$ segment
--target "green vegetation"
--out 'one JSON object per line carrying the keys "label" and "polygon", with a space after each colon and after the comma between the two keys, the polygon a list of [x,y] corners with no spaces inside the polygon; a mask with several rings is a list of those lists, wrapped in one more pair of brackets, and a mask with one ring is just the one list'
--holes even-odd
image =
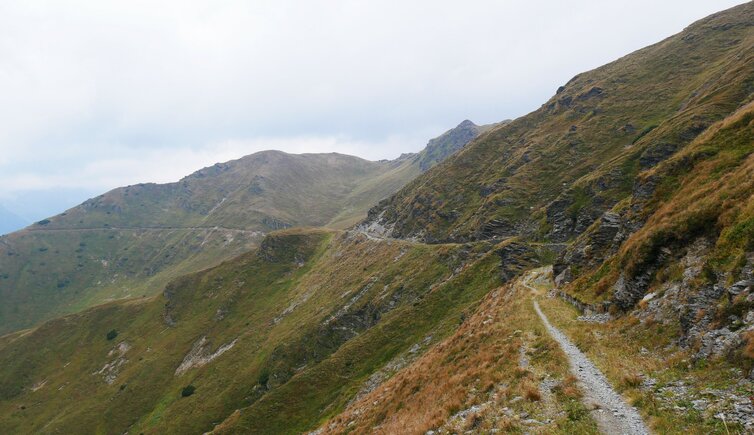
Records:
{"label": "green vegetation", "polygon": [[[369,207],[396,191],[420,173],[421,154],[392,161],[371,162],[355,157],[332,153],[291,155],[276,151],[267,151],[203,169],[175,183],[163,184],[141,184],[116,189],[92,199],[56,217],[38,222],[39,226],[0,237],[0,271],[9,277],[0,288],[0,333],[31,326],[41,321],[113,300],[154,295],[175,277],[217,265],[254,248],[266,232],[292,226],[322,226],[344,228],[364,218]],[[456,149],[434,151],[431,166]],[[483,128],[477,127],[472,134],[478,134]]]}
{"label": "green vegetation", "polygon": [[750,99],[752,78],[751,33],[752,7],[743,5],[733,11],[717,14],[693,24],[679,34],[591,71],[577,75],[539,109],[510,123],[494,127],[436,168],[420,176],[375,210],[374,219],[382,213],[382,222],[392,228],[395,237],[418,237],[429,242],[485,239],[491,236],[482,229],[495,220],[501,221],[506,235],[517,235],[522,229],[526,235],[559,242],[572,240],[603,213],[633,194],[634,182],[641,171],[651,169],[691,143],[705,129],[735,112]]}
{"label": "green vegetation", "polygon": [[[204,431],[243,408],[237,424],[257,431],[304,430],[342,409],[368,376],[399,354],[430,337],[432,343],[456,331],[460,314],[471,310],[490,289],[499,286],[501,263],[494,249],[468,267],[458,268],[491,247],[467,245],[422,245],[399,241],[372,241],[359,234],[291,230],[267,236],[258,249],[207,271],[179,278],[168,285],[163,296],[114,302],[47,323],[30,332],[2,337],[0,341],[0,429],[4,432],[51,430],[66,431],[103,428],[107,432],[134,431],[159,434],[167,430],[193,434]],[[194,365],[177,375],[177,369],[192,355],[207,357],[230,345],[227,351],[205,363]],[[202,396],[201,402],[180,400],[180,390],[190,382]],[[102,330],[118,330],[117,341],[96,340]],[[533,258],[523,250],[513,271],[532,263]],[[82,396],[75,403],[70,401],[71,390]]]}
{"label": "green vegetation", "polygon": [[[109,192],[45,223],[0,239],[0,331],[16,331],[0,337],[0,433],[301,433],[319,428],[325,433],[493,432],[596,433],[598,428],[558,345],[550,338],[530,303],[535,297],[552,321],[599,366],[615,389],[638,408],[651,428],[660,433],[732,433],[745,429],[715,416],[725,394],[747,399],[752,393],[744,378],[754,367],[754,334],[750,329],[753,304],[748,282],[754,266],[754,102],[754,2],[694,23],[680,34],[572,79],[535,113],[486,129],[465,123],[429,144],[425,152],[389,162],[369,162],[337,154],[292,156],[272,151],[207,168],[173,184],[132,186]],[[370,205],[398,190],[369,213],[392,231],[392,238],[335,229],[358,222]],[[527,273],[547,262],[564,269],[558,290],[543,268]],[[432,166],[476,136],[455,155],[414,179],[427,165]],[[584,315],[565,300],[600,313]],[[15,330],[47,318],[53,319],[26,331]]]}

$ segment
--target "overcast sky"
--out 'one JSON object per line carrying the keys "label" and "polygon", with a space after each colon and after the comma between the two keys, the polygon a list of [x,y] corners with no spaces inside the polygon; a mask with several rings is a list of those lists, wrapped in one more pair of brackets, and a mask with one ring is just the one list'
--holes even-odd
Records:
{"label": "overcast sky", "polygon": [[90,194],[130,183],[174,181],[201,167],[270,148],[293,152],[342,152],[370,159],[390,158],[422,148],[427,140],[467,118],[482,124],[518,117],[538,107],[574,74],[600,65],[680,31],[691,22],[742,1],[710,0],[589,0],[341,1],[337,0],[209,1],[70,1],[0,0],[0,206],[70,193],[71,206]]}

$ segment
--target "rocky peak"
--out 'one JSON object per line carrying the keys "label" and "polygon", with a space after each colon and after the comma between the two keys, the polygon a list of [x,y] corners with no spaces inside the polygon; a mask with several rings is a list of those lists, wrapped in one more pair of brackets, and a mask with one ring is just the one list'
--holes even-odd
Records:
{"label": "rocky peak", "polygon": [[475,123],[467,119],[463,121],[455,128],[458,129],[465,129],[474,128],[478,127]]}

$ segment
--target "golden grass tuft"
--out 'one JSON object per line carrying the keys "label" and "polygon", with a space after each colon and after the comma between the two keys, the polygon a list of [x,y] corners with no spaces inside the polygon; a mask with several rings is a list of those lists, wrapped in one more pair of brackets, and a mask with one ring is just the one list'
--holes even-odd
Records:
{"label": "golden grass tuft", "polygon": [[754,359],[754,331],[750,331],[745,333],[743,337],[745,343],[742,349],[743,356],[750,359]]}
{"label": "golden grass tuft", "polygon": [[635,388],[641,385],[643,381],[643,377],[641,374],[631,373],[630,374],[626,374],[622,377],[621,381],[621,385],[628,388]]}
{"label": "golden grass tuft", "polygon": [[523,389],[524,398],[531,402],[536,402],[541,400],[542,398],[541,392],[537,386],[527,382]]}

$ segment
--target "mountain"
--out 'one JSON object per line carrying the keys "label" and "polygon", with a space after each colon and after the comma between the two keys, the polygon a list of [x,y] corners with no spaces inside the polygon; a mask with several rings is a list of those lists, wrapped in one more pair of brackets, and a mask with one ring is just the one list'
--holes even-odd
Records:
{"label": "mountain", "polygon": [[465,120],[454,128],[429,141],[425,149],[420,152],[417,157],[417,164],[422,171],[426,171],[444,160],[449,156],[454,154],[478,136],[496,126],[510,122],[506,121],[496,124],[479,126],[468,120]]}
{"label": "mountain", "polygon": [[638,51],[597,69],[577,75],[536,111],[489,131],[433,170],[416,179],[398,194],[371,211],[369,223],[378,223],[396,237],[416,237],[428,241],[464,241],[524,234],[555,242],[570,241],[603,213],[631,194],[637,176],[673,155],[709,127],[737,110],[751,93],[750,16],[745,4],[740,17],[732,18],[727,14],[714,15],[659,43]]}
{"label": "mountain", "polygon": [[[266,232],[254,249],[208,269],[174,278],[158,295],[114,301],[0,337],[0,431],[10,433],[317,433],[622,433],[628,410],[643,423],[630,432],[683,433],[746,433],[754,430],[754,163],[754,1],[698,21],[675,36],[572,79],[536,112],[489,129],[373,207],[365,220],[348,230],[292,228]],[[420,154],[381,164],[419,166]],[[598,380],[599,389],[591,389],[584,377]],[[194,208],[187,199],[181,212]]]}
{"label": "mountain", "polygon": [[[30,326],[40,321],[115,299],[156,294],[172,278],[219,264],[255,247],[267,231],[297,226],[342,228],[361,220],[370,206],[393,193],[422,171],[421,153],[392,161],[373,162],[341,154],[314,154],[292,155],[277,151],[266,151],[200,170],[172,184],[141,184],[118,188],[89,200],[63,213],[40,221],[26,229],[0,238],[0,333]],[[432,150],[433,159],[442,160],[482,129],[466,122],[443,135],[457,138],[456,130],[463,130],[463,136],[453,140],[453,147]]]}
{"label": "mountain", "polygon": [[18,216],[12,212],[8,210],[2,206],[0,206],[0,235],[9,233],[25,227],[28,223]]}
{"label": "mountain", "polygon": [[[99,428],[108,433],[202,433],[244,407],[243,417],[252,419],[249,432],[294,432],[308,428],[332,402],[344,406],[364,378],[418,341],[424,349],[456,327],[462,312],[502,279],[496,272],[500,257],[493,252],[484,256],[469,246],[420,245],[409,242],[371,240],[362,234],[312,230],[287,230],[266,236],[259,249],[206,271],[173,280],[160,296],[108,304],[48,322],[32,332],[11,334],[0,339],[0,428],[5,432],[87,432]],[[478,267],[458,270],[469,258],[480,259]],[[196,389],[191,397],[181,398],[181,390],[190,384]],[[521,265],[532,261],[524,252]]]}

